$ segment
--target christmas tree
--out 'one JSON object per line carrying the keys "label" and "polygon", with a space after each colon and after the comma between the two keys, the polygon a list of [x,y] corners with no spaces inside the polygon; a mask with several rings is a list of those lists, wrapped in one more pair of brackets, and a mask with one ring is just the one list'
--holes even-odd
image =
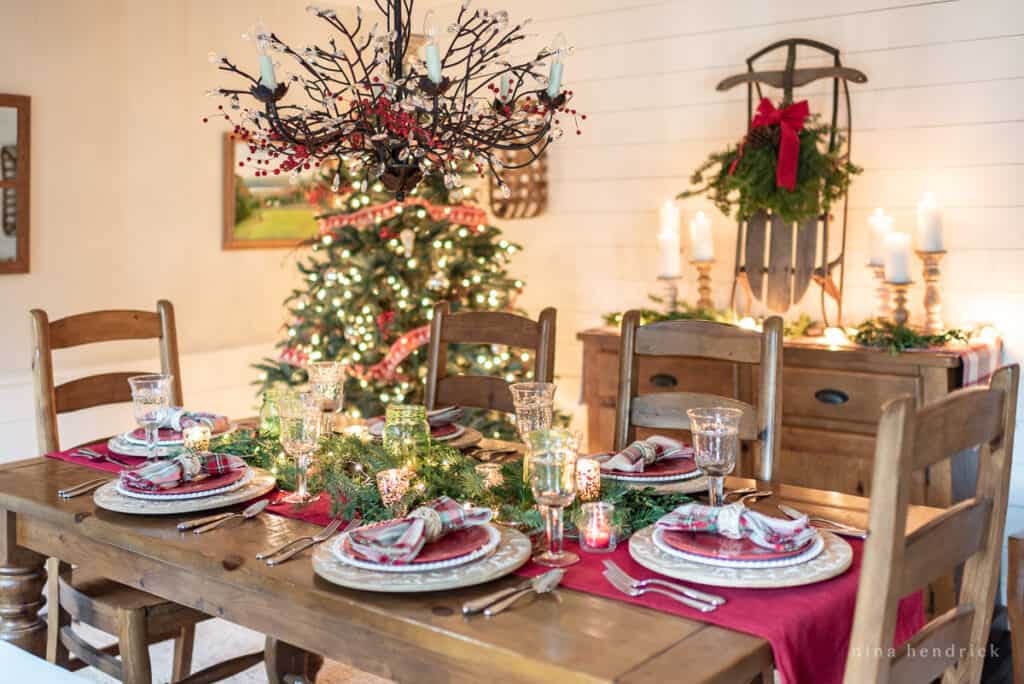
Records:
{"label": "christmas tree", "polygon": [[[326,171],[324,181],[309,188],[306,199],[321,209],[319,238],[310,242],[310,251],[297,262],[305,285],[295,289],[285,301],[289,317],[280,355],[257,364],[262,388],[303,385],[307,380],[304,364],[320,360],[341,360],[348,369],[345,404],[347,412],[356,418],[382,415],[388,402],[423,403],[429,324],[436,302],[448,300],[454,310],[515,310],[515,298],[524,285],[506,272],[507,262],[520,247],[506,240],[499,229],[487,223],[486,213],[471,203],[473,192],[467,187],[446,187],[443,178],[428,175],[402,204],[382,186],[352,180],[343,169]],[[450,374],[496,375],[510,381],[532,379],[532,353],[491,345],[451,345],[448,362]],[[470,412],[469,424],[492,437],[512,437],[515,425],[500,413]]]}

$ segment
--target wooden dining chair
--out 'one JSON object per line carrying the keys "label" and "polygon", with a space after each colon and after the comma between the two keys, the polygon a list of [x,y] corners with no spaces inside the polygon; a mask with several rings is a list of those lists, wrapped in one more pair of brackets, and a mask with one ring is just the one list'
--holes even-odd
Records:
{"label": "wooden dining chair", "polygon": [[448,350],[450,344],[474,344],[501,345],[531,351],[534,359],[534,379],[539,382],[553,382],[554,373],[556,311],[552,308],[543,309],[537,321],[513,313],[496,311],[468,311],[451,313],[448,302],[439,302],[434,309],[431,323],[425,403],[429,411],[437,407],[455,405],[514,413],[514,407],[509,387],[510,383],[500,377],[472,375],[448,375]]}
{"label": "wooden dining chair", "polygon": [[[783,323],[780,317],[770,317],[764,323],[762,332],[743,329],[733,325],[699,320],[672,320],[640,325],[641,312],[634,310],[623,315],[620,341],[619,374],[614,447],[618,452],[635,440],[637,428],[689,430],[688,409],[714,406],[738,408],[742,413],[739,438],[753,447],[753,466],[741,469],[741,475],[752,475],[767,482],[773,479],[773,463],[778,452],[781,417],[781,394]],[[640,395],[638,365],[643,356],[696,357],[730,362],[748,366],[760,364],[756,406],[736,398],[693,392],[663,392]]]}
{"label": "wooden dining chair", "polygon": [[1007,611],[1011,638],[1011,657],[1014,682],[1024,682],[1024,530],[1008,536],[1008,547]]}
{"label": "wooden dining chair", "polygon": [[[847,684],[928,683],[940,677],[945,684],[980,682],[999,577],[1013,447],[1019,374],[1019,365],[997,369],[988,387],[965,388],[917,411],[912,396],[890,400],[882,409],[876,445],[869,522],[870,534],[865,544],[850,647],[844,680]],[[910,534],[905,533],[908,508],[914,484],[914,474],[969,448],[979,447],[978,477],[974,496],[955,505]],[[964,564],[958,605],[929,622],[905,646],[892,650],[898,604],[901,599]]]}
{"label": "wooden dining chair", "polygon": [[[225,678],[263,661],[262,651],[227,660],[190,676],[195,625],[211,616],[123,584],[90,574],[87,568],[73,568],[65,562],[49,563],[48,602],[56,619],[49,619],[47,659],[70,670],[91,666],[128,684],[147,684],[152,680],[148,645],[174,638],[172,681],[194,684]],[[146,372],[111,372],[74,379],[55,386],[52,351],[100,342],[158,338],[162,373],[173,375],[172,404],[183,406],[181,377],[173,306],[163,299],[157,303],[157,311],[111,310],[78,314],[50,322],[45,310],[31,310],[34,345],[32,362],[39,447],[42,453],[61,451],[57,415],[100,406],[132,401],[127,378]],[[92,647],[71,628],[73,619],[117,637],[117,643],[105,650]]]}

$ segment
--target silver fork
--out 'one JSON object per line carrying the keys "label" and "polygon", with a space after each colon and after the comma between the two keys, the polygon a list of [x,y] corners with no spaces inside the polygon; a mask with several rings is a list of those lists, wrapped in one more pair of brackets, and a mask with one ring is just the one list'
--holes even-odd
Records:
{"label": "silver fork", "polygon": [[335,534],[342,523],[340,519],[334,521],[327,527],[317,534],[309,537],[304,540],[300,538],[292,545],[286,545],[286,547],[291,546],[288,550],[265,556],[267,565],[274,566],[283,563],[308,548],[327,540]]}
{"label": "silver fork", "polygon": [[624,582],[637,589],[644,589],[650,586],[661,586],[681,593],[691,598],[717,606],[722,605],[726,602],[725,598],[697,590],[682,584],[662,580],[655,578],[644,580],[638,580],[629,575],[611,560],[605,560],[604,565],[608,573],[614,575]]}
{"label": "silver fork", "polygon": [[714,611],[717,606],[696,600],[672,591],[667,590],[652,586],[641,589],[635,587],[621,580],[618,576],[606,570],[603,574],[614,587],[624,594],[635,597],[644,595],[648,593],[653,593],[665,596],[699,611],[705,613]]}
{"label": "silver fork", "polygon": [[[866,539],[868,534],[866,530],[858,528],[833,520],[816,516],[807,515],[809,523],[817,523],[817,526],[825,525],[823,530],[846,536],[862,539]],[[792,519],[798,519],[805,514],[798,510],[787,505],[779,504],[778,507],[786,516]]]}
{"label": "silver fork", "polygon": [[[264,560],[281,553],[290,547],[301,542],[311,540],[314,535],[305,535],[307,536],[298,537],[287,542],[271,550],[257,553],[255,557],[259,560]],[[342,522],[339,518],[330,523],[324,531],[333,527],[336,531]]]}
{"label": "silver fork", "polygon": [[109,455],[98,452],[91,449],[82,447],[77,449],[77,452],[92,461],[105,461],[119,466],[123,468],[134,468],[137,466]]}
{"label": "silver fork", "polygon": [[63,499],[69,499],[86,493],[101,486],[110,480],[107,478],[97,478],[99,479],[90,480],[58,491],[59,497]]}

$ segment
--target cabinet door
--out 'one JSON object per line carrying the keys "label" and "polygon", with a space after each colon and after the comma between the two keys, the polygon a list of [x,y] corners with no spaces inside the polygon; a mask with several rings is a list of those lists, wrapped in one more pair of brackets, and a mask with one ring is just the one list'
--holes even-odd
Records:
{"label": "cabinet door", "polygon": [[775,479],[782,483],[864,496],[870,496],[870,489],[875,438],[870,435],[783,425],[781,437],[781,454],[775,465]]}

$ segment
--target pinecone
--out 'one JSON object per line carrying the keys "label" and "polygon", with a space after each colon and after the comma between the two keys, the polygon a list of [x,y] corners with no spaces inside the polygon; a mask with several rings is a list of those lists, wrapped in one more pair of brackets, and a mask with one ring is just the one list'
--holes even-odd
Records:
{"label": "pinecone", "polygon": [[772,126],[762,126],[755,128],[748,132],[747,137],[747,144],[756,149],[767,146],[778,147],[780,140],[780,129],[777,124]]}

